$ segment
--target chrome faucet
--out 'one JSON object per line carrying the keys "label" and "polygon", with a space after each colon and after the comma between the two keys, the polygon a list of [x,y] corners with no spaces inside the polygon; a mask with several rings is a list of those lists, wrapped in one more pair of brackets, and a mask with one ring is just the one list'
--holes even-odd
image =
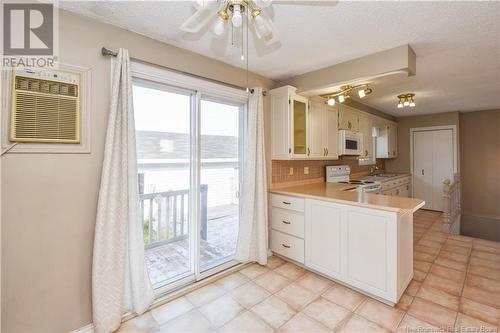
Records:
{"label": "chrome faucet", "polygon": [[375,165],[373,166],[371,166],[369,170],[369,174],[370,176],[374,176],[375,175],[375,171],[379,170],[379,167]]}

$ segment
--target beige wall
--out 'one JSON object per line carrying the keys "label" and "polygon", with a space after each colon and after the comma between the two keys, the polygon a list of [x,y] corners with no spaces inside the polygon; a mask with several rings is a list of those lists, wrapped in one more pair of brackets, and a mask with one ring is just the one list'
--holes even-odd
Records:
{"label": "beige wall", "polygon": [[460,113],[460,141],[461,163],[462,193],[462,233],[466,235],[500,241],[500,121],[500,110],[492,110],[466,113]]}
{"label": "beige wall", "polygon": [[448,125],[456,125],[458,130],[459,118],[459,112],[448,112],[446,113],[427,115],[404,117],[397,118],[398,128],[398,157],[394,159],[390,159],[386,160],[386,170],[392,172],[410,172],[410,128],[424,127]]}
{"label": "beige wall", "polygon": [[[3,157],[2,178],[2,332],[67,332],[91,323],[91,268],[94,226],[110,91],[110,59],[100,56],[101,45],[115,50],[121,47],[128,48],[132,57],[238,85],[244,86],[246,81],[245,71],[182,49],[177,48],[130,32],[61,11],[60,20],[60,58],[62,62],[92,68],[93,72],[92,101],[91,154],[8,154]],[[251,74],[249,83],[269,88],[274,82]]]}

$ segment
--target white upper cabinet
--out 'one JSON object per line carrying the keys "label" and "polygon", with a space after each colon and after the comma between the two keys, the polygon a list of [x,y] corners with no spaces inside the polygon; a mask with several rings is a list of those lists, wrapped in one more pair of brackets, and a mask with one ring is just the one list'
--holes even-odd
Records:
{"label": "white upper cabinet", "polygon": [[284,87],[276,89],[270,91],[271,99],[271,154],[273,159],[289,159],[291,156],[291,137],[290,132],[291,124],[289,108],[290,104],[290,95],[292,93],[288,87]]}
{"label": "white upper cabinet", "polygon": [[325,154],[326,159],[338,159],[338,107],[333,107],[325,104],[325,108],[323,125],[323,130],[325,143],[326,155]]}
{"label": "white upper cabinet", "polygon": [[309,137],[308,133],[309,129],[308,118],[308,102],[307,98],[293,94],[290,97],[291,124],[292,150],[292,156],[296,158],[305,158],[310,156],[310,149],[308,145],[308,141]]}
{"label": "white upper cabinet", "polygon": [[[270,91],[271,103],[271,158],[275,160],[304,159],[326,160],[331,159],[338,159],[338,129],[344,129],[362,133],[363,138],[361,159],[364,164],[370,164],[375,162],[375,158],[397,158],[397,125],[390,121],[358,110],[352,107],[342,104],[329,106],[322,97],[314,97],[308,98],[298,95],[294,86],[284,86]],[[372,135],[373,126],[379,128],[379,137],[375,139]],[[374,139],[376,143],[376,151],[374,151]]]}
{"label": "white upper cabinet", "polygon": [[367,161],[374,161],[373,142],[372,130],[373,126],[373,117],[367,114],[359,114],[359,130],[362,135],[363,141],[362,149],[362,153],[360,157]]}
{"label": "white upper cabinet", "polygon": [[326,105],[323,99],[319,98],[310,100],[309,117],[309,123],[310,127],[309,134],[309,140],[310,158],[316,158],[323,159],[326,155],[326,150],[324,124],[324,120],[326,112]]}
{"label": "white upper cabinet", "polygon": [[376,139],[376,158],[396,158],[398,154],[397,143],[397,125],[390,121],[386,120],[379,128],[379,135]]}
{"label": "white upper cabinet", "polygon": [[271,149],[272,159],[307,158],[308,148],[308,102],[307,98],[295,94],[296,88],[289,86],[285,86],[270,91],[271,99],[271,121],[272,125],[271,140]]}
{"label": "white upper cabinet", "polygon": [[271,141],[271,151],[272,159],[280,160],[293,159],[316,159],[320,160],[331,159],[338,159],[337,149],[338,125],[338,110],[328,106],[322,98],[316,97],[310,100],[297,94],[295,88],[290,86],[270,90],[271,102],[271,118],[272,122]]}
{"label": "white upper cabinet", "polygon": [[338,131],[337,127],[338,123],[338,109],[327,105],[323,99],[319,97],[310,98],[309,121],[310,128],[309,131],[309,143],[310,153],[309,158],[314,159],[338,159]]}
{"label": "white upper cabinet", "polygon": [[359,114],[357,110],[353,108],[343,104],[339,106],[339,112],[338,129],[349,130],[349,131],[358,132],[359,130]]}

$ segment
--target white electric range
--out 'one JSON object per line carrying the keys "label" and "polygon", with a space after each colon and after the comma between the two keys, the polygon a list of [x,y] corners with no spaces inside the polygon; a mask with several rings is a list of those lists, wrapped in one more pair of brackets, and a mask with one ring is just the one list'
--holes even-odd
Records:
{"label": "white electric range", "polygon": [[376,194],[380,193],[381,189],[381,184],[379,181],[365,180],[350,180],[350,167],[347,165],[337,165],[335,166],[326,166],[326,181],[329,182],[347,184],[352,184],[353,188],[347,191],[354,191],[366,193],[372,193]]}

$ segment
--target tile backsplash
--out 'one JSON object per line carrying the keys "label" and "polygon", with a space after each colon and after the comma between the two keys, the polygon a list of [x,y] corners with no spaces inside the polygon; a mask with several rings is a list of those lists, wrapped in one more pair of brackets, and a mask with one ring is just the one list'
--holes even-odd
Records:
{"label": "tile backsplash", "polygon": [[[349,165],[351,168],[351,174],[365,173],[369,172],[370,166],[362,166],[358,165],[358,160],[353,158],[352,159],[346,158],[345,159],[333,160],[272,160],[272,173],[271,180],[272,184],[281,184],[289,182],[297,182],[320,179],[325,179],[325,166],[332,165]],[[381,171],[385,169],[385,161],[382,159],[377,159],[377,165]],[[308,174],[304,174],[304,168],[306,167],[310,169]],[[293,175],[290,175],[290,169],[293,168]]]}

